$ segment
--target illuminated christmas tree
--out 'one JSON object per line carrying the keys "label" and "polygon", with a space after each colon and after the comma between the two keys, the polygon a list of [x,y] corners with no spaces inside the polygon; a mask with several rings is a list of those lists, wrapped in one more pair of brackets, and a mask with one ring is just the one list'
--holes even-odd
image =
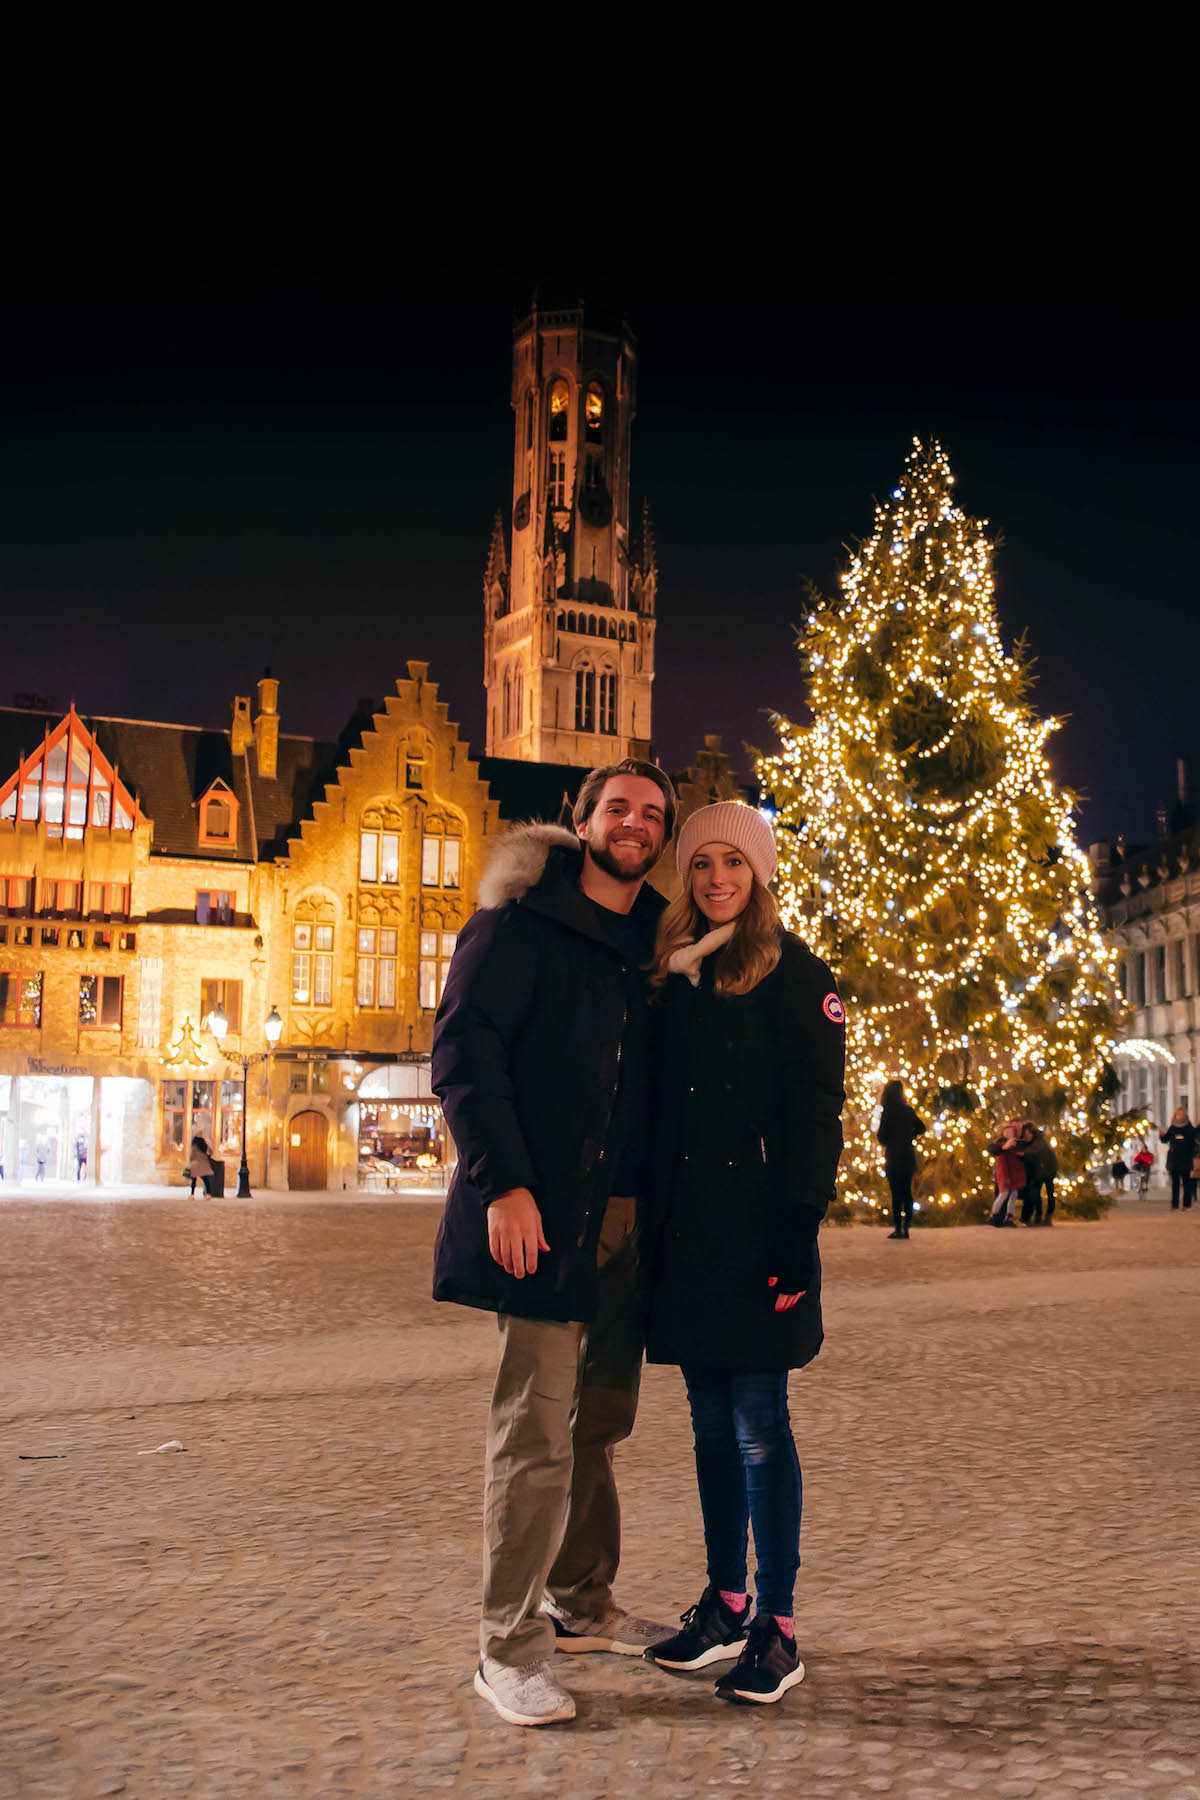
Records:
{"label": "illuminated christmas tree", "polygon": [[1057,1150],[1067,1210],[1094,1211],[1101,1203],[1085,1173],[1117,1135],[1107,1112],[1116,1080],[1107,1058],[1124,1010],[1072,822],[1073,797],[1054,782],[1044,748],[1057,722],[1034,715],[1023,644],[1005,654],[994,608],[991,540],[955,503],[950,465],[940,446],[915,443],[898,487],[876,510],[874,535],[853,554],[834,603],[815,600],[800,644],[813,720],[806,728],[776,717],[780,753],[757,758],[757,777],[775,805],[783,917],[835,970],[848,1011],[846,1144],[841,1173],[842,1198],[883,1206],[882,1154],[872,1132],[883,1083],[898,1076],[929,1129],[918,1145],[921,1174],[914,1188],[927,1216],[938,1222],[986,1216],[994,1192],[988,1143],[1010,1116],[1036,1120]]}

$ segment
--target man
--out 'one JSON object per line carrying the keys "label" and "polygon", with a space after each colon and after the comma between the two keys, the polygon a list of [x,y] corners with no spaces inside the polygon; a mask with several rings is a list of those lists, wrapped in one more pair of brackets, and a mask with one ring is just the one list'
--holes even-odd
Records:
{"label": "man", "polygon": [[572,814],[576,833],[538,824],[510,832],[497,848],[480,888],[480,909],[461,932],[435,1027],[432,1078],[460,1154],[435,1248],[434,1297],[497,1311],[501,1353],[486,1442],[483,1598],[477,1690],[508,1722],[532,1727],[574,1717],[574,1701],[555,1678],[549,1658],[555,1649],[639,1655],[666,1632],[615,1607],[611,1594],[620,1552],[620,1515],[612,1468],[613,1447],[633,1430],[642,1355],[637,1206],[648,1145],[643,978],[664,900],[643,883],[673,832],[676,795],[655,766],[628,759],[588,774]]}

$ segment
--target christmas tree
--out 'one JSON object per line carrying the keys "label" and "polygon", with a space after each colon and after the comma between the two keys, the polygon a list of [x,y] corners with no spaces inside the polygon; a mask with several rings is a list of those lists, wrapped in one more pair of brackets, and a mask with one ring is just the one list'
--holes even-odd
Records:
{"label": "christmas tree", "polygon": [[848,1011],[846,1146],[840,1175],[842,1199],[883,1207],[882,1155],[873,1132],[882,1085],[897,1076],[926,1125],[915,1192],[930,1223],[985,1217],[993,1197],[993,1160],[986,1147],[1008,1118],[1034,1119],[1057,1150],[1066,1209],[1093,1213],[1102,1203],[1086,1173],[1118,1135],[1108,1107],[1117,1084],[1108,1057],[1124,1010],[1072,822],[1073,797],[1053,781],[1045,744],[1058,721],[1038,718],[1028,700],[1030,676],[1023,643],[1005,653],[994,608],[993,542],[953,501],[954,477],[941,446],[915,442],[898,487],[876,510],[874,534],[850,557],[837,602],[814,601],[800,644],[813,723],[800,728],[777,716],[780,751],[757,759],[757,777],[775,807],[784,921],[832,964]]}

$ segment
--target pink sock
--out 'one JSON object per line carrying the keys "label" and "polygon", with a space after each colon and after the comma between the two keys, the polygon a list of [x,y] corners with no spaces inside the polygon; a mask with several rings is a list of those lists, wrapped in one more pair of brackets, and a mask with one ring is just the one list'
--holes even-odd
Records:
{"label": "pink sock", "polygon": [[790,1616],[773,1615],[782,1634],[790,1640],[794,1641],[794,1619]]}
{"label": "pink sock", "polygon": [[725,1590],[719,1590],[721,1600],[734,1612],[744,1611],[748,1603],[748,1596],[746,1592],[737,1593]]}

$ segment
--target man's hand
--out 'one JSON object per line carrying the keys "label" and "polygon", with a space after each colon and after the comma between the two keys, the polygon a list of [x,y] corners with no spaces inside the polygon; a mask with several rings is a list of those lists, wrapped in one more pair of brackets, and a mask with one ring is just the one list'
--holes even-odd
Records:
{"label": "man's hand", "polygon": [[488,1206],[488,1236],[490,1253],[507,1273],[519,1279],[536,1272],[539,1251],[549,1252],[550,1247],[543,1234],[541,1215],[533,1196],[528,1188],[517,1188],[497,1197]]}
{"label": "man's hand", "polygon": [[[805,1290],[792,1294],[779,1294],[775,1299],[775,1311],[780,1312],[791,1309],[804,1295]],[[772,1288],[778,1286],[778,1276],[769,1276],[767,1285]]]}

